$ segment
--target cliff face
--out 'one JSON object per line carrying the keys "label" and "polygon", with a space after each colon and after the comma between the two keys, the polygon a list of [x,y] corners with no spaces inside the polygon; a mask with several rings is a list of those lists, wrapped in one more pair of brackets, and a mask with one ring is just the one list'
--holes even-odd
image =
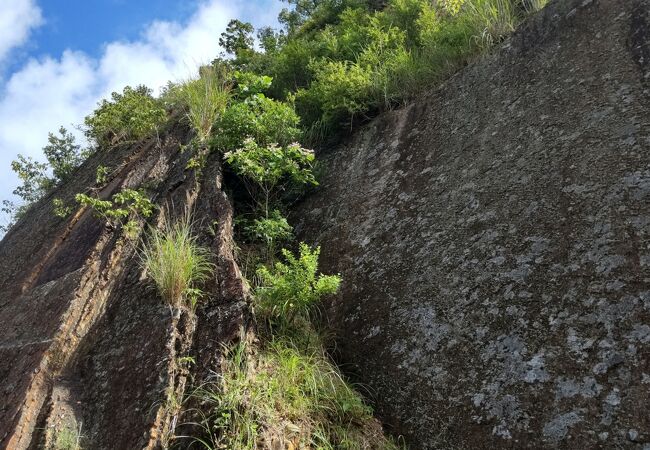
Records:
{"label": "cliff face", "polygon": [[[176,421],[169,399],[182,394],[188,370],[180,361],[186,354],[198,355],[192,374],[200,383],[219,359],[220,345],[229,341],[238,331],[245,317],[245,289],[233,258],[231,236],[232,208],[221,187],[222,179],[219,156],[214,155],[201,173],[185,169],[190,153],[180,154],[181,145],[189,142],[189,131],[178,125],[158,139],[95,154],[76,172],[74,181],[56,191],[29,212],[0,244],[0,381],[0,449],[44,448],[53,438],[53,430],[72,427],[78,429],[96,449],[159,448]],[[210,295],[195,317],[186,313],[174,317],[143,274],[137,254],[138,240],[127,240],[84,208],[66,220],[55,217],[50,201],[57,196],[71,204],[75,194],[95,185],[95,168],[101,164],[114,171],[106,184],[97,188],[99,198],[107,198],[123,188],[146,187],[159,209],[150,223],[158,227],[165,216],[183,216],[186,207],[191,209],[203,244],[211,248],[217,270],[206,290]]]}
{"label": "cliff face", "polygon": [[338,328],[337,349],[341,363],[374,393],[381,416],[415,448],[650,448],[650,415],[646,412],[650,395],[650,292],[650,46],[648,24],[650,1],[581,0],[555,2],[528,21],[512,38],[491,55],[470,65],[434,92],[406,108],[383,115],[365,127],[347,143],[323,156],[326,172],[319,191],[304,202],[296,213],[301,237],[323,245],[323,271],[340,272],[344,280],[342,292],[327,308],[327,320]]}

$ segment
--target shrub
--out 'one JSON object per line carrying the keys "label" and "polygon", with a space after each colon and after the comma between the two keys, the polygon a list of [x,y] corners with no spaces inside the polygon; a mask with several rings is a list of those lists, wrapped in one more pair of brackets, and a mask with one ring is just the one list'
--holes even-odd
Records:
{"label": "shrub", "polygon": [[278,146],[273,144],[268,146],[261,146],[251,139],[244,141],[244,147],[236,151],[225,153],[224,158],[237,174],[242,177],[254,202],[265,218],[269,218],[270,209],[280,192],[292,184],[300,186],[308,184],[316,185],[317,183],[311,170],[315,156],[312,151],[305,149],[296,143],[285,146]]}
{"label": "shrub", "polygon": [[[268,98],[262,94],[257,93],[233,104],[227,108],[218,123],[218,132],[213,144],[218,148],[225,151],[241,148],[247,138],[253,138],[261,147],[275,143],[281,145],[286,145],[297,140],[300,136],[299,123],[300,119],[291,105]],[[239,85],[239,93],[244,89],[252,89],[249,85]]]}
{"label": "shrub", "polygon": [[268,90],[272,83],[272,77],[266,76],[265,75],[261,76],[251,72],[245,71],[235,71],[234,76],[236,86],[237,98],[241,100],[254,96],[258,94],[262,94],[267,90]]}
{"label": "shrub", "polygon": [[254,219],[252,224],[247,226],[246,229],[247,234],[254,239],[263,241],[269,246],[276,242],[288,240],[292,238],[292,228],[278,210],[274,210],[270,213],[268,218],[264,218]]}
{"label": "shrub", "polygon": [[199,245],[191,230],[192,226],[189,217],[171,224],[167,221],[161,229],[151,229],[147,240],[141,252],[141,262],[148,274],[154,281],[161,296],[169,306],[178,308],[189,303],[189,307],[194,307],[201,294],[197,286],[202,282],[208,279],[214,268],[212,264],[209,251]]}
{"label": "shrub", "polygon": [[107,180],[110,170],[107,166],[99,165],[96,170],[96,184],[100,185],[104,184]]}
{"label": "shrub", "polygon": [[270,318],[289,323],[297,316],[305,316],[322,296],[337,293],[341,279],[337,276],[328,276],[317,273],[320,248],[312,249],[302,242],[299,247],[299,257],[295,256],[287,249],[281,250],[286,263],[276,262],[273,268],[259,267],[257,274],[260,280],[260,285],[256,290],[256,298],[264,315]]}
{"label": "shrub", "polygon": [[305,104],[318,105],[317,107],[322,113],[322,120],[327,123],[338,123],[361,113],[366,112],[370,105],[369,100],[372,83],[372,74],[369,68],[361,66],[352,61],[321,61],[312,63],[311,67],[315,74],[315,79],[308,90],[300,90],[296,96],[296,101]]}
{"label": "shrub", "polygon": [[244,235],[253,242],[261,242],[264,246],[263,250],[265,254],[261,255],[266,257],[267,260],[272,260],[276,252],[276,247],[278,243],[290,241],[293,237],[293,230],[284,216],[277,209],[270,212],[269,217],[254,218],[252,221],[240,220],[243,224]]}
{"label": "shrub", "polygon": [[152,96],[152,91],[143,85],[133,88],[127,85],[121,93],[113,92],[110,101],[102,100],[95,111],[85,118],[85,133],[87,138],[100,146],[111,146],[124,141],[139,140],[149,136],[157,130],[166,120],[166,113],[163,103]]}
{"label": "shrub", "polygon": [[63,200],[59,198],[55,198],[52,203],[54,210],[54,215],[61,218],[65,218],[69,216],[72,212],[73,208],[65,204]]}

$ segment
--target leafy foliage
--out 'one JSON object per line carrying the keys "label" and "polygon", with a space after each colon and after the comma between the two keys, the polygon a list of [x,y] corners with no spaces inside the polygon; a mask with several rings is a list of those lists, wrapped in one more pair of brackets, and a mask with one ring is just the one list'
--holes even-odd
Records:
{"label": "leafy foliage", "polygon": [[281,145],[285,145],[297,141],[301,133],[299,127],[299,118],[294,109],[288,104],[268,98],[260,93],[252,93],[261,87],[260,81],[246,84],[240,83],[237,89],[239,98],[245,96],[243,100],[235,102],[228,107],[217,124],[218,132],[213,142],[216,147],[222,150],[230,150],[242,147],[246,139],[252,139],[260,145],[265,146],[273,143]]}
{"label": "leafy foliage", "polygon": [[271,212],[268,218],[264,218],[254,219],[252,224],[246,228],[246,232],[255,239],[265,242],[271,248],[275,243],[289,240],[293,237],[292,228],[288,223],[286,218],[276,209]]}
{"label": "leafy foliage", "polygon": [[254,41],[252,34],[254,30],[253,26],[249,23],[234,19],[229,22],[227,26],[226,31],[222,33],[218,43],[227,53],[235,55],[243,50],[248,50],[252,49]]}
{"label": "leafy foliage", "polygon": [[53,199],[54,215],[61,218],[66,218],[72,213],[73,207],[65,204],[64,201],[58,198]]}
{"label": "leafy foliage", "polygon": [[153,204],[142,190],[124,189],[113,196],[112,200],[102,200],[79,192],[76,196],[76,201],[83,206],[92,208],[99,217],[104,219],[115,226],[121,223],[125,219],[129,219],[123,226],[126,236],[132,238],[137,232],[138,228],[136,219],[139,217],[149,217],[153,214],[154,208]]}
{"label": "leafy foliage", "polygon": [[19,154],[16,160],[12,161],[11,168],[18,176],[22,184],[14,189],[13,194],[20,198],[22,203],[17,205],[8,200],[3,201],[2,211],[9,216],[9,224],[5,226],[0,226],[0,231],[7,231],[26,211],[31,205],[42,198],[55,187],[69,180],[73,172],[83,163],[90,153],[75,142],[75,137],[61,126],[58,131],[58,136],[52,133],[48,133],[48,143],[43,149],[45,163]]}
{"label": "leafy foliage", "polygon": [[99,186],[105,183],[110,172],[110,170],[107,166],[99,165],[96,170],[96,182]]}
{"label": "leafy foliage", "polygon": [[286,263],[278,262],[270,269],[266,267],[260,267],[258,274],[262,284],[256,290],[256,297],[264,314],[274,319],[291,321],[298,315],[305,315],[309,310],[322,296],[336,293],[340,284],[340,278],[336,276],[328,276],[317,273],[320,248],[312,250],[307,244],[301,243],[298,258],[287,250],[281,251]]}
{"label": "leafy foliage", "polygon": [[74,136],[70,133],[64,127],[60,127],[58,131],[60,137],[52,133],[48,133],[48,144],[43,148],[43,152],[51,169],[53,184],[61,183],[70,179],[72,173],[86,160],[90,153],[89,150],[82,149],[80,145],[76,143]]}
{"label": "leafy foliage", "polygon": [[192,233],[192,225],[188,217],[172,224],[166,222],[162,229],[151,229],[150,233],[141,253],[142,265],[155,283],[161,296],[170,306],[177,307],[187,304],[193,308],[202,294],[197,286],[208,278],[213,271],[214,267],[210,261],[209,251],[199,245],[196,238]]}
{"label": "leafy foliage", "polygon": [[277,99],[287,99],[296,96],[296,108],[307,127],[317,126],[324,130],[339,130],[341,124],[352,123],[355,118],[365,118],[384,108],[391,108],[415,96],[445,74],[464,63],[472,55],[491,46],[512,30],[525,13],[540,8],[546,0],[442,0],[435,2],[428,0],[389,0],[385,2],[354,0],[289,0],[290,7],[283,10],[278,18],[285,28],[279,32],[265,28],[259,33],[264,53],[251,50],[237,55],[231,66],[272,76],[274,81],[269,93]]}
{"label": "leafy foliage", "polygon": [[268,218],[272,204],[280,193],[289,185],[317,185],[312,170],[314,155],[312,151],[303,148],[297,143],[281,146],[273,144],[266,146],[260,146],[254,140],[249,138],[244,143],[243,149],[225,153],[224,158],[237,174],[243,177],[251,196],[262,213],[264,218]]}
{"label": "leafy foliage", "polygon": [[165,122],[167,115],[163,103],[153,97],[151,89],[141,85],[135,88],[129,86],[125,87],[122,93],[115,92],[111,93],[111,100],[102,100],[95,111],[85,118],[85,133],[87,138],[101,147],[111,146],[124,141],[140,140],[151,135]]}
{"label": "leafy foliage", "polygon": [[13,193],[29,204],[33,203],[43,197],[47,191],[54,186],[54,180],[47,175],[47,171],[49,167],[48,163],[43,163],[36,161],[30,157],[25,157],[22,155],[18,155],[17,160],[12,161],[11,165],[12,169],[18,176],[23,185],[17,187]]}

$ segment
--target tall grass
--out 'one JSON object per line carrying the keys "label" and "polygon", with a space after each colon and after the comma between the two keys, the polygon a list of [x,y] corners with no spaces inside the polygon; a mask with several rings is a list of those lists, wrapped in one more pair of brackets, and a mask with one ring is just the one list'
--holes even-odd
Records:
{"label": "tall grass", "polygon": [[210,261],[209,251],[198,244],[196,238],[192,233],[192,224],[188,213],[185,218],[170,224],[168,219],[161,229],[151,229],[148,239],[141,252],[141,259],[142,265],[155,283],[161,296],[170,306],[179,307],[188,303],[193,307],[201,293],[197,285],[207,279],[213,271],[213,265]]}
{"label": "tall grass", "polygon": [[371,410],[354,390],[342,378],[338,370],[317,347],[306,349],[297,347],[288,339],[277,339],[253,351],[244,343],[238,344],[227,352],[219,386],[203,386],[194,393],[202,404],[211,406],[211,410],[202,420],[204,436],[195,440],[208,450],[225,448],[244,450],[284,448],[316,448],[326,450],[346,450],[397,449],[395,445],[384,437],[380,426],[374,421]]}
{"label": "tall grass", "polygon": [[187,116],[197,133],[200,142],[203,143],[210,137],[213,125],[218,117],[225,109],[228,103],[230,96],[230,85],[223,74],[214,68],[208,67],[201,70],[199,78],[188,81],[180,87],[179,93],[183,102],[187,104],[188,109]]}
{"label": "tall grass", "polygon": [[464,12],[475,30],[474,37],[481,48],[489,48],[504,37],[515,30],[519,20],[512,0],[468,0],[464,6]]}

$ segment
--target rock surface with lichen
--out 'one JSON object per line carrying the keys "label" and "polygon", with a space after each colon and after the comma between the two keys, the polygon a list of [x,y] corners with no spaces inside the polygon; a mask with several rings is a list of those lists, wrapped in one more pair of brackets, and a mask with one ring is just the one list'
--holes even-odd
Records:
{"label": "rock surface with lichen", "polygon": [[643,0],[569,0],[554,2],[534,16],[492,54],[474,62],[424,98],[403,109],[388,113],[373,121],[338,148],[323,153],[325,172],[320,190],[296,208],[301,236],[323,246],[323,271],[342,273],[343,292],[326,307],[328,323],[338,326],[337,354],[344,367],[374,395],[380,416],[415,448],[650,448],[650,88],[650,2]]}

